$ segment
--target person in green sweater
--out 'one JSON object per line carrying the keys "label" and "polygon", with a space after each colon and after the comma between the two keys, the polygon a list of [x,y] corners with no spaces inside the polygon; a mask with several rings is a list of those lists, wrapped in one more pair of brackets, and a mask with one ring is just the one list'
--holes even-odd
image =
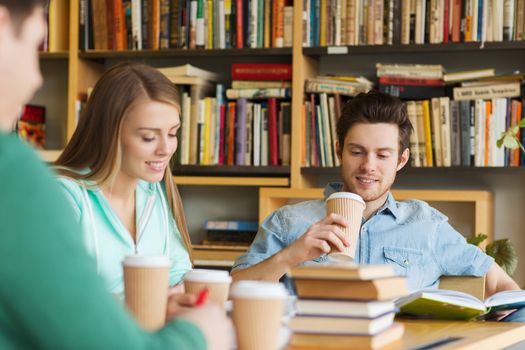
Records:
{"label": "person in green sweater", "polygon": [[41,0],[0,0],[0,110],[0,224],[0,275],[2,279],[0,286],[0,349],[225,349],[229,348],[228,323],[218,306],[210,304],[184,310],[157,332],[146,332],[140,328],[123,306],[119,305],[107,291],[103,281],[97,274],[94,261],[87,254],[80,235],[81,229],[68,202],[49,169],[39,160],[35,152],[10,133],[23,105],[43,82],[39,70],[37,49],[44,36],[45,24]]}

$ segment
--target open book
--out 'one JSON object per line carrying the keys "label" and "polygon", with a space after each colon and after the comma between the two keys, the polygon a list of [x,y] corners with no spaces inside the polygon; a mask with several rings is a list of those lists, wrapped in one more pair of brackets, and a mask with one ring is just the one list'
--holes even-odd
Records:
{"label": "open book", "polygon": [[486,316],[500,311],[518,309],[525,306],[525,290],[505,291],[497,293],[482,301],[471,295],[462,292],[438,289],[424,289],[398,299],[394,302],[399,309],[399,313],[409,315],[428,318],[443,319],[452,319],[465,320],[474,318],[482,315]]}

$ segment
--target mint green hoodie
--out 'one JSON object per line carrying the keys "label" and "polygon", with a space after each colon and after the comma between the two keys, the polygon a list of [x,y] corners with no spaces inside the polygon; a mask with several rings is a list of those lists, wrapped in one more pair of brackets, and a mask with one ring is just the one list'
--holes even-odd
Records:
{"label": "mint green hoodie", "polygon": [[34,151],[13,136],[0,133],[0,345],[2,349],[206,349],[204,336],[195,325],[185,321],[173,321],[154,334],[141,330],[123,307],[119,305],[107,291],[103,281],[97,274],[94,260],[87,255],[80,233],[82,229],[75,220],[75,215],[49,170],[38,159]]}

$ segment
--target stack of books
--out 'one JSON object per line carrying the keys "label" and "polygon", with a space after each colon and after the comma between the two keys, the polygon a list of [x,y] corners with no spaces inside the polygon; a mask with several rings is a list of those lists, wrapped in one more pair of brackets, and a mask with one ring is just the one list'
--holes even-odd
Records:
{"label": "stack of books", "polygon": [[289,326],[293,333],[291,342],[292,346],[314,346],[326,348],[342,348],[349,347],[363,349],[376,349],[400,340],[404,331],[403,325],[394,323],[395,308],[394,299],[408,294],[405,278],[397,276],[392,266],[382,265],[327,264],[294,268],[289,272],[294,281],[298,297],[295,316],[291,318]]}
{"label": "stack of books", "polygon": [[414,64],[391,64],[377,63],[376,68],[379,84],[379,90],[381,91],[403,99],[426,99],[434,97],[445,96],[445,91],[443,79],[444,69],[442,65]]}

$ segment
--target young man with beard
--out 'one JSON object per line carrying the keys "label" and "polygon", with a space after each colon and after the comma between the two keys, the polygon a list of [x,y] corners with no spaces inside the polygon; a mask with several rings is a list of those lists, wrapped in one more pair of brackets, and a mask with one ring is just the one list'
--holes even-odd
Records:
{"label": "young man with beard", "polygon": [[[341,161],[341,183],[329,184],[325,190],[325,198],[337,191],[353,192],[361,196],[366,204],[363,221],[356,249],[355,261],[360,264],[392,264],[400,275],[407,275],[409,290],[437,287],[441,275],[453,275],[486,276],[486,292],[488,296],[500,291],[519,289],[518,285],[488,256],[475,246],[468,244],[461,234],[451,227],[446,216],[419,200],[399,202],[394,199],[390,191],[397,172],[403,168],[409,159],[409,140],[412,129],[404,104],[397,98],[379,92],[371,92],[354,97],[345,105],[337,125],[337,155]],[[323,200],[313,200],[280,208],[266,218],[248,252],[237,259],[233,268],[232,275],[235,280],[250,279],[277,281],[283,277],[288,285],[285,274],[289,268],[305,263],[320,263],[326,261],[332,245],[341,250],[349,244],[338,225],[347,226],[343,217],[333,214],[327,216]]]}

